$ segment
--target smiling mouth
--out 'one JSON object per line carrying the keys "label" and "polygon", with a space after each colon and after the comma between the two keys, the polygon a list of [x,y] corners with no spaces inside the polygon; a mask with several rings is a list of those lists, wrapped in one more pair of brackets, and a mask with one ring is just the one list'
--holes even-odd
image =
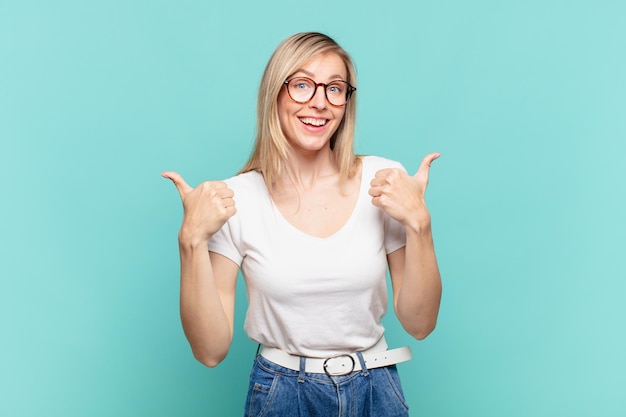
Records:
{"label": "smiling mouth", "polygon": [[326,125],[328,121],[328,119],[308,118],[302,117],[304,118],[299,118],[300,121],[305,124],[314,126],[318,127]]}

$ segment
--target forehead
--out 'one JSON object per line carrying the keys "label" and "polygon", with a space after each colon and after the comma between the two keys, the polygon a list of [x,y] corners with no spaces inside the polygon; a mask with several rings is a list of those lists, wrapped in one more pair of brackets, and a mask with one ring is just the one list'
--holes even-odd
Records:
{"label": "forehead", "polygon": [[319,54],[313,56],[301,66],[294,74],[303,74],[317,80],[326,79],[347,79],[347,69],[344,61],[336,52],[328,52],[327,53]]}

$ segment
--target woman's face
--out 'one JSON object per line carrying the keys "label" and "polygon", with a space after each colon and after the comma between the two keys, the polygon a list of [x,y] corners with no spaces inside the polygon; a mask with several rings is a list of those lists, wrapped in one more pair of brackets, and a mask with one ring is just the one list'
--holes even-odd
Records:
{"label": "woman's face", "polygon": [[[340,107],[331,105],[326,98],[324,87],[317,87],[313,99],[303,104],[295,102],[289,95],[285,85],[279,94],[278,101],[278,114],[281,127],[289,143],[295,150],[304,151],[318,151],[329,144],[330,139],[337,129],[345,113],[345,106]],[[347,71],[344,63],[340,56],[335,53],[330,53],[315,55],[288,78],[301,77],[307,77],[318,83],[328,83],[339,80],[347,81]]]}

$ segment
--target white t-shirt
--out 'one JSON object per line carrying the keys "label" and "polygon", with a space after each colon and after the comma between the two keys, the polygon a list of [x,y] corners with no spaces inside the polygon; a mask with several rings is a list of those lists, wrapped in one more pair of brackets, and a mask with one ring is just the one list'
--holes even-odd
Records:
{"label": "white t-shirt", "polygon": [[386,168],[403,168],[400,163],[379,157],[370,156],[362,158],[362,176],[359,197],[353,212],[343,227],[330,237],[320,238],[306,234],[289,223],[273,203],[261,174],[253,171],[238,175],[225,181],[235,194],[237,212],[209,242],[209,250],[227,257],[240,266],[246,283],[249,304],[244,325],[245,331],[253,341],[269,346],[280,348],[291,354],[312,357],[324,357],[366,349],[374,345],[385,332],[380,320],[387,311],[386,255],[406,245],[404,228],[372,204],[368,193],[370,181],[378,170]]}

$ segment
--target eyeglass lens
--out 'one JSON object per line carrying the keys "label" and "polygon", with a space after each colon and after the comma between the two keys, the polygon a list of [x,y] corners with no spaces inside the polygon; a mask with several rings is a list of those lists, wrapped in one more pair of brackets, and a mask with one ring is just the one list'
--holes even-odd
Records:
{"label": "eyeglass lens", "polygon": [[[300,77],[289,80],[287,84],[289,94],[294,101],[301,103],[305,103],[312,99],[316,92],[317,88],[317,84],[312,79]],[[338,80],[327,84],[319,84],[325,87],[325,92],[327,100],[332,104],[337,106],[341,106],[347,103],[349,95],[349,85],[347,82]]]}

